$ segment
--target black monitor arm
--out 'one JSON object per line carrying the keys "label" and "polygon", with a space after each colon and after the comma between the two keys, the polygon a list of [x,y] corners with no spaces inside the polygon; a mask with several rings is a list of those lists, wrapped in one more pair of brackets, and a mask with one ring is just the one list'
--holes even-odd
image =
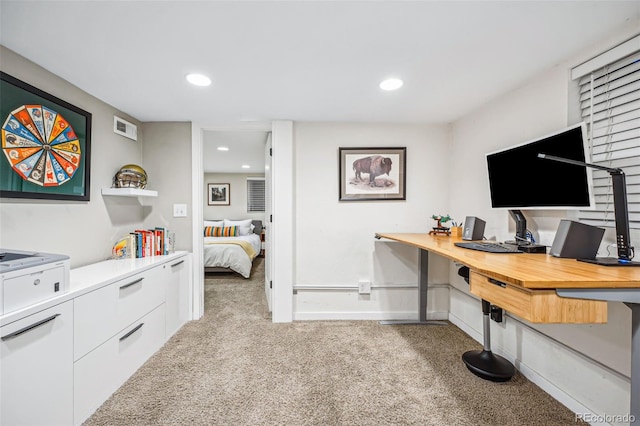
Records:
{"label": "black monitor arm", "polygon": [[623,170],[619,168],[612,168],[544,154],[539,152],[538,157],[555,161],[607,171],[611,175],[614,201],[614,211],[616,230],[616,239],[618,259],[624,261],[630,261],[633,257],[633,247],[630,246],[630,236],[626,187],[626,179]]}
{"label": "black monitor arm", "polygon": [[515,222],[516,226],[516,230],[515,239],[516,244],[520,244],[528,242],[527,235],[527,222],[525,217],[521,210],[509,210],[509,213]]}

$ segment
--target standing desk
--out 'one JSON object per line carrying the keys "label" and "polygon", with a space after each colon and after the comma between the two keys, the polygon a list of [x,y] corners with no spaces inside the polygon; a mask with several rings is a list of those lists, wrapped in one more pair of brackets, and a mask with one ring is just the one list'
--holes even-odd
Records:
{"label": "standing desk", "polygon": [[428,278],[426,270],[429,252],[440,255],[470,268],[470,289],[471,293],[532,323],[607,323],[607,301],[623,302],[632,310],[630,415],[635,416],[635,423],[640,424],[640,268],[620,266],[604,266],[541,254],[517,253],[489,253],[457,247],[454,243],[461,240],[453,237],[416,233],[376,233],[376,238],[384,238],[417,247],[420,251],[419,294],[420,320],[426,319]]}

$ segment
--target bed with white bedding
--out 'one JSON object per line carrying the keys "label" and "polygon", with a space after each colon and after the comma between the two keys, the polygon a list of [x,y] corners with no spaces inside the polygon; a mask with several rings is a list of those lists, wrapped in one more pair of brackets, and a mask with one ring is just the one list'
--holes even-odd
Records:
{"label": "bed with white bedding", "polygon": [[[262,244],[260,235],[262,231],[262,222],[258,220],[226,220],[220,221],[204,221],[204,266],[205,272],[233,271],[246,278],[250,277],[253,261],[260,253]],[[225,236],[230,234],[234,236]]]}

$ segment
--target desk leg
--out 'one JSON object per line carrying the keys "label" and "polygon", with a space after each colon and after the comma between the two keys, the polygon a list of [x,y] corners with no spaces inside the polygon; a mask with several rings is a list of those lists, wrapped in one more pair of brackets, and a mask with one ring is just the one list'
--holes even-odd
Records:
{"label": "desk leg", "polygon": [[640,424],[640,304],[636,303],[625,303],[632,311],[632,330],[631,347],[631,378],[630,401],[630,414],[634,420],[629,423],[632,424]]}
{"label": "desk leg", "polygon": [[604,289],[556,289],[556,293],[562,297],[622,302],[631,309],[632,313],[631,342],[631,359],[630,402],[630,416],[632,420],[629,424],[636,424],[640,425],[640,293],[637,288],[622,289],[616,288],[606,288]]}
{"label": "desk leg", "polygon": [[418,271],[419,285],[419,317],[418,321],[405,320],[386,320],[380,321],[380,324],[385,325],[400,325],[411,324],[434,325],[448,325],[448,323],[443,321],[427,321],[427,308],[428,286],[428,262],[429,252],[426,250],[420,249],[419,254],[419,267]]}

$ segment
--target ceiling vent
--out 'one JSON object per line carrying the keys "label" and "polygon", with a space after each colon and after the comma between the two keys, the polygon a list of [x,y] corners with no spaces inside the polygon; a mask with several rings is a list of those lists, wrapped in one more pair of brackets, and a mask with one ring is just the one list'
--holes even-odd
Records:
{"label": "ceiling vent", "polygon": [[114,133],[119,134],[135,141],[137,140],[137,126],[119,117],[114,116]]}

